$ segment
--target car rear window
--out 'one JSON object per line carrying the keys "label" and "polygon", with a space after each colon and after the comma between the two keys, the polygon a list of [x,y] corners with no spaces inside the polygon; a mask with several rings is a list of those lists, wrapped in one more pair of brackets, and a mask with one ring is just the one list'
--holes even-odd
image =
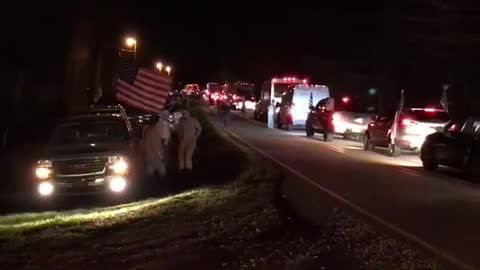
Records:
{"label": "car rear window", "polygon": [[369,104],[363,103],[357,100],[353,100],[349,99],[349,100],[345,102],[344,100],[340,99],[335,99],[335,105],[334,110],[337,111],[342,111],[358,113],[375,113],[376,111],[376,107]]}
{"label": "car rear window", "polygon": [[449,121],[449,114],[444,111],[439,111],[435,110],[435,111],[414,110],[413,110],[410,110],[405,113],[406,116],[420,122],[436,122],[440,123]]}

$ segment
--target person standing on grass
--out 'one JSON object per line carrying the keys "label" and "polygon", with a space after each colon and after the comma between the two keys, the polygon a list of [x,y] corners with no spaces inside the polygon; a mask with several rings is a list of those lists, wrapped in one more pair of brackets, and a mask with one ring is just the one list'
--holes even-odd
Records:
{"label": "person standing on grass", "polygon": [[183,116],[178,123],[177,130],[179,138],[179,170],[184,171],[191,172],[193,169],[193,164],[192,159],[195,151],[198,138],[202,132],[202,128],[200,124],[197,119],[193,118],[188,111],[183,111]]}
{"label": "person standing on grass", "polygon": [[144,145],[146,168],[147,176],[151,177],[155,175],[156,172],[159,177],[162,177],[166,175],[165,156],[165,149],[162,143],[161,139],[162,135],[158,127],[157,123],[159,119],[158,115],[153,115],[150,120],[148,127],[144,131]]}
{"label": "person standing on grass", "polygon": [[161,136],[162,145],[163,145],[165,149],[167,149],[170,141],[171,133],[169,122],[169,114],[168,110],[161,110],[159,114],[159,120],[156,125],[157,125]]}

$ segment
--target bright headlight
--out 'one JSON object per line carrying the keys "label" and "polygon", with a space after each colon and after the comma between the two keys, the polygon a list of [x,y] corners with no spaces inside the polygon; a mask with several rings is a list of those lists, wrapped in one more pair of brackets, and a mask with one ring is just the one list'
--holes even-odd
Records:
{"label": "bright headlight", "polygon": [[111,191],[115,192],[119,192],[123,191],[126,187],[127,183],[125,179],[121,177],[117,177],[110,180],[109,187]]}
{"label": "bright headlight", "polygon": [[49,182],[43,182],[38,185],[38,191],[40,195],[44,196],[48,196],[52,194],[54,189],[53,185]]}
{"label": "bright headlight", "polygon": [[37,167],[35,172],[37,177],[41,179],[48,179],[51,174],[51,169],[42,167],[39,167],[38,169]]}
{"label": "bright headlight", "polygon": [[124,157],[119,156],[109,157],[109,168],[116,174],[126,174],[128,171],[128,164]]}
{"label": "bright headlight", "polygon": [[52,164],[51,161],[47,160],[41,160],[37,162],[37,166],[35,170],[35,172],[36,176],[40,179],[46,179],[50,177],[52,173],[51,166],[52,168]]}

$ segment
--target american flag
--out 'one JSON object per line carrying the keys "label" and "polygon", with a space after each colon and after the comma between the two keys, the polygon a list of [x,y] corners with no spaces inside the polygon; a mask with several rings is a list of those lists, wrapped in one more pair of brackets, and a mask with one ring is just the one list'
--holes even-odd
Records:
{"label": "american flag", "polygon": [[119,66],[119,70],[116,87],[116,96],[118,100],[126,105],[151,113],[158,113],[163,109],[166,103],[172,83],[171,77],[157,73],[152,70],[144,68],[139,68],[133,63],[122,58]]}
{"label": "american flag", "polygon": [[448,111],[448,97],[447,92],[448,88],[446,86],[443,90],[442,95],[440,101],[440,103],[443,108],[447,113]]}
{"label": "american flag", "polygon": [[390,139],[392,144],[395,144],[395,142],[398,130],[398,127],[400,120],[401,113],[403,112],[405,96],[404,91],[404,89],[402,89],[400,94],[400,98],[399,103],[397,109],[395,113],[394,121],[392,125],[391,130]]}

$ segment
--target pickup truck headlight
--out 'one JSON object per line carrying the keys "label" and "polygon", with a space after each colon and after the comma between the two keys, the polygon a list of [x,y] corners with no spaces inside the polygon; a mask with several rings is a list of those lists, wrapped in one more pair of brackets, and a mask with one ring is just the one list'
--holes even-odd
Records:
{"label": "pickup truck headlight", "polygon": [[111,178],[109,185],[110,190],[117,193],[124,191],[127,185],[127,181],[124,178],[120,177],[116,177],[112,179]]}
{"label": "pickup truck headlight", "polygon": [[37,177],[38,178],[43,180],[44,179],[48,179],[52,174],[52,164],[50,160],[40,160],[37,162],[37,166],[35,169],[35,173]]}
{"label": "pickup truck headlight", "polygon": [[52,183],[48,182],[43,182],[38,185],[38,191],[40,195],[44,196],[48,196],[52,194],[54,190],[54,187]]}
{"label": "pickup truck headlight", "polygon": [[129,169],[128,163],[124,157],[122,156],[112,156],[108,158],[109,168],[110,169],[116,174],[124,174],[128,173],[128,167]]}

